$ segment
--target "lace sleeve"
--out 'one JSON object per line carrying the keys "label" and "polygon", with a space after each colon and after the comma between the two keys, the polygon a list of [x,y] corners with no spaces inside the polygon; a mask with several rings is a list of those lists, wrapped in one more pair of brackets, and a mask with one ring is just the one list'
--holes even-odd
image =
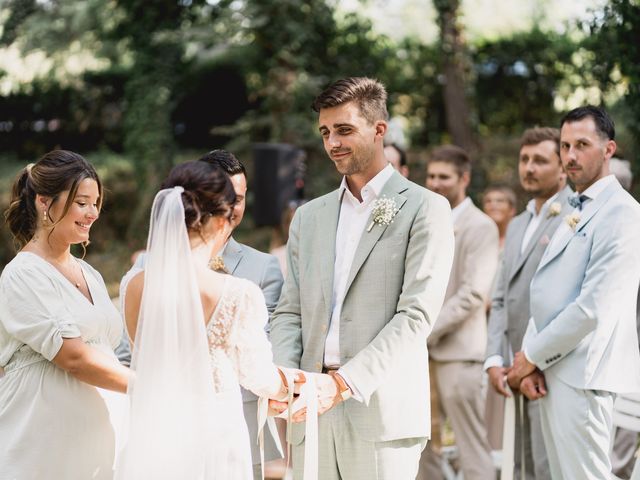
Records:
{"label": "lace sleeve", "polygon": [[247,281],[242,281],[242,288],[238,288],[237,306],[233,320],[233,327],[231,333],[229,354],[235,364],[240,384],[245,388],[260,396],[267,397],[276,395],[280,389],[281,382],[277,368],[273,362],[271,346],[264,330],[268,318],[268,314],[263,294],[257,286]]}

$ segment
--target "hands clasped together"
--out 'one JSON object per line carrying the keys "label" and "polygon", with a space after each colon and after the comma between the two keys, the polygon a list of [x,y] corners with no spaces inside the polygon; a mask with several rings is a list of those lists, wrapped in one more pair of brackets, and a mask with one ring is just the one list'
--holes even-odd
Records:
{"label": "hands clasped together", "polygon": [[547,393],[544,374],[532,363],[528,361],[523,352],[516,352],[512,367],[492,367],[487,370],[491,384],[496,391],[506,397],[511,396],[506,387],[508,384],[512,391],[521,393],[530,400],[535,400],[544,397]]}
{"label": "hands clasped together", "polygon": [[[306,372],[296,369],[287,369],[280,367],[281,376],[283,377],[283,384],[287,385],[283,371],[294,374],[294,404],[291,406],[292,410],[292,421],[295,423],[305,422],[306,418],[307,410],[306,406],[296,409],[295,404],[295,400],[299,397],[302,385],[306,383],[308,377],[313,378],[315,382],[318,406],[318,415],[321,415],[349,397],[351,394],[351,390],[341,376],[335,372],[324,374]],[[269,415],[278,415],[284,412],[289,406],[285,398],[269,399]]]}

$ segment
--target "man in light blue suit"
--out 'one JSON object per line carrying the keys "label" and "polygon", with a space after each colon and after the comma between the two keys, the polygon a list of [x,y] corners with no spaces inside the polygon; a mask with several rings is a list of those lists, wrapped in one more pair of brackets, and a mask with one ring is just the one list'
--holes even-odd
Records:
{"label": "man in light blue suit", "polygon": [[531,399],[541,398],[540,405],[543,434],[553,479],[605,479],[611,476],[610,451],[613,403],[616,394],[640,391],[640,357],[636,327],[636,304],[640,276],[640,206],[609,173],[609,161],[616,149],[614,124],[605,111],[598,107],[586,106],[570,111],[561,121],[561,158],[568,176],[575,185],[577,194],[570,199],[575,209],[558,228],[542,258],[531,284],[530,297],[531,316],[521,352],[516,354],[509,378],[510,384],[519,384],[521,391]]}

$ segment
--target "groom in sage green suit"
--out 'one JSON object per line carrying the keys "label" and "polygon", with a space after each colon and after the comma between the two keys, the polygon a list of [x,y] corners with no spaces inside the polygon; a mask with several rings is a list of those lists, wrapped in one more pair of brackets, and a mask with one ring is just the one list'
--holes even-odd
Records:
{"label": "groom in sage green suit", "polygon": [[[289,274],[272,320],[271,340],[276,363],[315,373],[319,404],[319,478],[324,479],[415,479],[420,454],[430,434],[429,392],[427,339],[442,306],[453,257],[453,232],[450,209],[447,200],[401,177],[387,162],[383,153],[383,139],[387,128],[386,91],[379,82],[366,78],[348,78],[335,82],[317,97],[313,106],[319,114],[319,129],[328,155],[344,178],[339,189],[299,207],[292,222],[287,250]],[[302,478],[305,429],[296,424],[292,434],[294,478]]]}

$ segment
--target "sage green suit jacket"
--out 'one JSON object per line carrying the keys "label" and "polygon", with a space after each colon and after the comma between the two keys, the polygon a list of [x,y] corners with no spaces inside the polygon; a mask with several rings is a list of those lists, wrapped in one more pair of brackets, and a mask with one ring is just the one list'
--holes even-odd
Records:
{"label": "sage green suit jacket", "polygon": [[[356,250],[347,283],[340,321],[340,343],[341,367],[365,401],[346,400],[345,408],[355,430],[366,440],[379,441],[430,436],[430,424],[427,338],[439,314],[448,282],[454,247],[453,229],[449,204],[444,198],[417,185],[394,172],[381,191],[381,195],[394,199],[399,210],[390,225],[374,225],[370,232],[364,231]],[[276,364],[321,373],[326,338],[332,310],[335,246],[341,199],[337,190],[299,207],[292,221],[287,249],[289,271],[278,306],[272,317],[271,340]],[[293,432],[293,443],[302,442],[303,428],[296,427]]]}

